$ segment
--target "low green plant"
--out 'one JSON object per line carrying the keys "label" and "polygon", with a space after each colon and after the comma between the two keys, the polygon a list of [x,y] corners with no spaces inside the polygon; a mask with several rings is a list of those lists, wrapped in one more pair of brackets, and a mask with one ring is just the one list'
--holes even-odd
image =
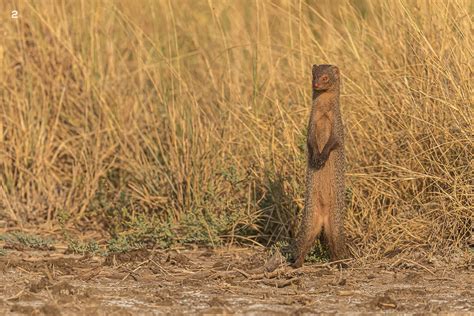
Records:
{"label": "low green plant", "polygon": [[4,240],[9,248],[10,247],[15,248],[19,246],[24,247],[31,249],[44,250],[53,250],[54,248],[52,239],[40,237],[40,236],[29,234],[21,232],[14,232],[0,235],[0,240]]}
{"label": "low green plant", "polygon": [[83,242],[80,241],[75,239],[71,239],[68,243],[67,253],[80,254],[84,255],[85,254],[96,254],[100,253],[100,247],[98,243],[94,240]]}
{"label": "low green plant", "polygon": [[181,243],[192,243],[210,246],[218,246],[222,245],[223,240],[222,236],[231,234],[230,229],[239,221],[239,213],[229,214],[225,213],[219,214],[215,214],[204,211],[200,211],[190,212],[185,215],[179,227],[179,233],[177,237]]}
{"label": "low green plant", "polygon": [[109,210],[107,218],[109,232],[112,237],[107,244],[107,252],[125,252],[130,250],[156,246],[162,248],[166,248],[170,246],[175,242],[176,236],[175,230],[173,230],[171,222],[161,220],[154,216],[141,213],[136,213],[125,207],[118,209]]}
{"label": "low green plant", "polygon": [[291,244],[287,241],[286,240],[284,241],[278,241],[271,246],[269,251],[271,256],[272,255],[279,251],[286,259],[289,263],[293,261],[293,253]]}
{"label": "low green plant", "polygon": [[108,241],[107,246],[107,252],[114,253],[122,253],[127,252],[132,250],[141,249],[146,247],[146,244],[142,241],[138,240],[140,239],[135,236],[131,235],[127,236],[119,236]]}
{"label": "low green plant", "polygon": [[326,245],[320,242],[318,239],[316,243],[313,247],[310,252],[306,255],[305,260],[306,262],[311,263],[322,263],[329,262],[329,251]]}
{"label": "low green plant", "polygon": [[[317,240],[311,251],[307,254],[305,258],[305,262],[312,263],[320,263],[329,261],[329,254],[327,246],[320,242],[320,240]],[[273,244],[270,248],[270,254],[273,255],[274,253],[279,251],[286,259],[289,262],[293,262],[294,258],[293,259],[294,251],[294,246],[290,242],[286,241],[279,241]]]}

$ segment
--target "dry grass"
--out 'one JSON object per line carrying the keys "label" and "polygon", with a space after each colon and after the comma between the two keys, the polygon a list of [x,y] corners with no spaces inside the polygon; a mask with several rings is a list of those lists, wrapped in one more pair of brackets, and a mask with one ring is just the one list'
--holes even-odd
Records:
{"label": "dry grass", "polygon": [[178,1],[141,1],[141,6],[128,1],[20,1],[16,6],[21,18],[2,23],[0,30],[4,39],[0,45],[1,108],[0,113],[0,217],[8,226],[54,230],[61,226],[104,230],[177,240],[211,243],[246,241],[270,242],[293,236],[298,212],[302,209],[305,160],[305,130],[310,101],[310,70],[313,63],[338,64],[343,74],[342,107],[345,122],[348,171],[348,227],[355,255],[379,256],[420,249],[435,253],[463,248],[473,232],[473,122],[472,3],[468,1]]}

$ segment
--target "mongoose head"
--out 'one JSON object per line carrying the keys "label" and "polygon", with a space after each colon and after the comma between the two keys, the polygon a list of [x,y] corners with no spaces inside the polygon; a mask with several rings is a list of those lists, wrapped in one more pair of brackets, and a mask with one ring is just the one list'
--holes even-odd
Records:
{"label": "mongoose head", "polygon": [[338,67],[333,65],[323,64],[321,65],[313,65],[312,71],[313,79],[312,83],[313,87],[316,91],[328,91],[337,90],[339,87],[339,81],[340,73]]}

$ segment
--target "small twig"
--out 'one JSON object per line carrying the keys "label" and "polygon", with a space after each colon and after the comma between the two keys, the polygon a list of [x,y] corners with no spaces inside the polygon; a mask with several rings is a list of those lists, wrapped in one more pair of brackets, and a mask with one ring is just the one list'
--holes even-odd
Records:
{"label": "small twig", "polygon": [[102,271],[103,267],[101,266],[96,266],[95,268],[89,269],[82,273],[82,277],[81,275],[82,280],[87,281],[88,281],[98,276]]}
{"label": "small twig", "polygon": [[151,262],[157,266],[165,275],[169,275],[169,273],[159,264],[154,260],[153,259],[149,259],[150,261]]}
{"label": "small twig", "polygon": [[240,273],[246,277],[246,278],[250,279],[252,276],[246,272],[237,268],[234,267],[234,269],[232,269]]}
{"label": "small twig", "polygon": [[8,301],[16,300],[17,299],[24,293],[25,289],[23,289],[15,295],[11,297],[6,299]]}
{"label": "small twig", "polygon": [[409,259],[404,258],[402,259],[408,262],[416,265],[422,268],[430,273],[430,274],[435,275],[435,273],[423,265],[414,261],[413,261]]}
{"label": "small twig", "polygon": [[121,281],[123,281],[130,276],[134,277],[134,278],[136,282],[136,278],[132,275],[137,271],[146,263],[150,262],[151,259],[149,259],[142,262],[143,263],[138,264],[138,266],[127,274]]}
{"label": "small twig", "polygon": [[425,278],[426,280],[433,281],[457,281],[453,278],[445,277],[439,277],[437,278]]}
{"label": "small twig", "polygon": [[324,266],[331,266],[335,264],[342,263],[351,262],[355,260],[351,258],[347,259],[343,259],[329,262],[324,264]]}
{"label": "small twig", "polygon": [[293,278],[284,280],[268,279],[264,279],[260,281],[266,285],[273,286],[280,288],[282,288],[291,285],[296,281],[300,279],[298,278]]}
{"label": "small twig", "polygon": [[258,280],[266,278],[269,279],[273,278],[279,275],[279,271],[277,270],[274,271],[270,273],[265,272],[251,275],[250,278],[252,280]]}
{"label": "small twig", "polygon": [[28,273],[28,274],[32,272],[30,271],[29,271],[19,266],[17,266],[16,269],[17,269],[24,272],[24,273]]}

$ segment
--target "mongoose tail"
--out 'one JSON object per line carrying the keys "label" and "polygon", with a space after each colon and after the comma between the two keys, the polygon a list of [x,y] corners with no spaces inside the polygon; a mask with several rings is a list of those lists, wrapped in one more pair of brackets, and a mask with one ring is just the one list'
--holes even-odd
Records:
{"label": "mongoose tail", "polygon": [[313,103],[308,128],[307,144],[308,150],[308,163],[306,177],[306,185],[305,206],[301,225],[295,243],[294,267],[300,267],[304,262],[304,258],[311,248],[322,229],[330,250],[331,260],[337,260],[345,258],[348,253],[345,240],[344,223],[345,214],[344,205],[345,194],[344,179],[344,173],[345,165],[343,128],[339,105],[339,97],[340,75],[337,67],[330,65],[314,65],[313,70]]}

